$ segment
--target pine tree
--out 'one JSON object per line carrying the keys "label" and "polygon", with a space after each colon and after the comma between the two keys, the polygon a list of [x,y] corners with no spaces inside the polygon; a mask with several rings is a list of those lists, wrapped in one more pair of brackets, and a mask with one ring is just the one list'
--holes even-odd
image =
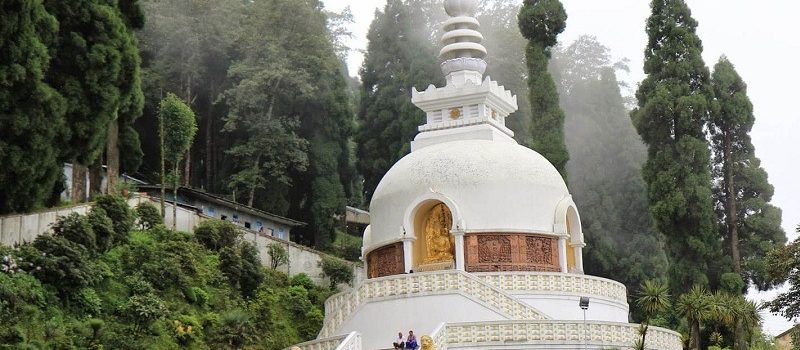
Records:
{"label": "pine tree", "polygon": [[715,233],[708,145],[704,131],[705,124],[709,117],[709,101],[713,95],[709,81],[709,72],[701,57],[702,45],[695,32],[697,24],[683,0],[654,0],[651,4],[652,13],[646,27],[649,39],[645,54],[644,70],[647,76],[637,90],[638,107],[631,112],[631,118],[647,148],[648,159],[643,169],[643,177],[647,185],[649,204],[657,229],[665,235],[670,267],[669,276],[672,295],[680,295],[696,284],[705,285],[718,278],[713,269],[706,276],[713,255],[718,249]]}
{"label": "pine tree", "polygon": [[547,70],[552,48],[557,42],[557,37],[566,27],[567,14],[559,0],[525,0],[518,16],[518,25],[522,34],[528,41],[525,55],[528,71],[529,100],[531,107],[530,142],[527,146],[537,151],[552,163],[565,179],[567,178],[566,167],[569,156],[564,139],[564,114],[559,105],[558,93],[552,77]]}
{"label": "pine tree", "polygon": [[364,177],[365,200],[369,201],[380,180],[393,164],[410,151],[410,143],[424,119],[424,113],[411,103],[411,88],[424,89],[430,84],[441,85],[443,79],[436,60],[434,50],[428,39],[429,34],[423,31],[428,27],[412,15],[409,7],[403,0],[389,0],[382,12],[378,11],[366,37],[369,41],[363,67],[360,73],[362,84],[360,113],[360,127],[356,136],[358,161],[357,166],[359,171]]}
{"label": "pine tree", "polygon": [[59,149],[53,141],[64,124],[63,116],[65,108],[63,98],[44,81],[50,58],[47,48],[57,32],[58,25],[56,19],[48,13],[40,0],[13,0],[0,6],[0,16],[3,24],[0,28],[0,112],[0,184],[0,214],[11,212],[24,212],[41,205],[48,199],[56,183],[62,179],[62,165],[59,161]]}
{"label": "pine tree", "polygon": [[769,203],[773,193],[773,187],[768,183],[766,171],[761,167],[749,134],[755,120],[752,104],[747,96],[746,85],[729,60],[723,56],[715,66],[712,78],[712,82],[715,95],[714,107],[709,127],[712,137],[714,188],[714,193],[721,235],[726,240],[734,271],[742,275],[745,281],[754,281],[760,289],[766,288],[770,285],[763,283],[766,268],[763,260],[767,252],[784,244],[787,238],[781,227],[781,211]]}

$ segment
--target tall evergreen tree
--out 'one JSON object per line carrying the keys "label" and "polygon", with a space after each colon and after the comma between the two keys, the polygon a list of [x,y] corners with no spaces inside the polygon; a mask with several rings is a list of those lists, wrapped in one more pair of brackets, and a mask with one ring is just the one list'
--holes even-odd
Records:
{"label": "tall evergreen tree", "polygon": [[559,0],[525,0],[519,12],[518,21],[520,32],[528,41],[525,58],[528,70],[529,101],[531,106],[530,142],[527,146],[537,151],[552,163],[566,180],[566,166],[569,156],[564,139],[564,114],[559,105],[558,93],[552,77],[547,70],[552,48],[557,42],[557,36],[565,29],[567,16],[562,4]]}
{"label": "tall evergreen tree", "polygon": [[365,200],[370,200],[379,181],[394,163],[409,152],[410,141],[417,132],[417,127],[424,121],[424,113],[411,103],[411,88],[423,89],[430,84],[442,85],[443,79],[437,63],[433,47],[428,39],[427,24],[417,16],[413,16],[406,0],[389,0],[382,12],[378,11],[367,35],[368,45],[363,66],[360,73],[362,82],[360,116],[360,128],[356,136],[358,163],[358,170],[364,177]]}
{"label": "tall evergreen tree", "polygon": [[770,285],[764,282],[766,268],[763,259],[769,251],[785,243],[786,237],[781,227],[781,211],[769,203],[773,193],[773,187],[768,183],[766,171],[761,167],[749,134],[755,121],[752,104],[747,96],[746,85],[729,60],[723,56],[714,67],[712,82],[715,95],[714,107],[709,127],[712,137],[714,192],[720,230],[726,242],[734,271],[742,275],[745,281],[754,281],[760,289],[766,288]]}
{"label": "tall evergreen tree", "polygon": [[47,48],[57,32],[58,25],[56,19],[48,13],[40,0],[10,0],[0,6],[0,16],[3,24],[0,30],[0,83],[0,169],[0,214],[11,212],[23,212],[43,204],[51,194],[55,185],[62,177],[62,165],[59,160],[59,149],[53,141],[64,124],[63,117],[65,107],[62,97],[43,80],[50,58]]}
{"label": "tall evergreen tree", "polygon": [[669,275],[672,294],[679,295],[696,285],[707,285],[710,277],[713,283],[717,278],[718,270],[708,265],[719,246],[715,235],[708,145],[704,129],[705,124],[709,117],[709,102],[713,94],[709,80],[709,72],[701,57],[702,45],[695,32],[697,24],[684,0],[652,0],[651,5],[652,13],[647,22],[648,45],[646,49],[644,70],[647,75],[637,90],[638,107],[631,112],[631,117],[647,148],[648,159],[643,169],[643,177],[647,185],[649,204],[657,229],[665,235],[670,267]]}
{"label": "tall evergreen tree", "polygon": [[52,57],[51,67],[46,76],[47,82],[58,90],[66,99],[66,126],[63,130],[60,147],[62,161],[73,161],[73,200],[83,200],[85,166],[93,164],[102,152],[106,143],[108,126],[115,120],[123,100],[129,100],[124,90],[128,54],[135,49],[135,45],[119,10],[114,4],[99,0],[78,0],[74,1],[44,0],[45,7],[59,22],[57,39],[49,49]]}

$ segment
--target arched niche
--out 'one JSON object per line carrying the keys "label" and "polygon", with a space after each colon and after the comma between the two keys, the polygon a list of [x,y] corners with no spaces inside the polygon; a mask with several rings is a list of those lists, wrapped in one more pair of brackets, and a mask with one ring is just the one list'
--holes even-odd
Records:
{"label": "arched niche", "polygon": [[438,200],[428,200],[421,203],[413,213],[413,232],[414,238],[412,252],[412,266],[415,271],[427,271],[453,268],[455,263],[455,238],[451,232],[455,226],[453,212],[447,204]]}
{"label": "arched niche", "polygon": [[566,228],[568,237],[567,256],[567,265],[568,271],[573,271],[580,268],[578,259],[579,249],[582,245],[582,234],[579,216],[576,209],[571,205],[567,210],[565,219],[566,221]]}

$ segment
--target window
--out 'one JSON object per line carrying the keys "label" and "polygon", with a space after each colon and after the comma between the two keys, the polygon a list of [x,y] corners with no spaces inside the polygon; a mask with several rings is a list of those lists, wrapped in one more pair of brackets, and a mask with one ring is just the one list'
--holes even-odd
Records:
{"label": "window", "polygon": [[227,216],[225,215],[221,215],[221,220],[226,220],[227,218]]}
{"label": "window", "polygon": [[246,229],[250,229],[251,227],[251,223],[249,222],[245,222],[244,225]]}

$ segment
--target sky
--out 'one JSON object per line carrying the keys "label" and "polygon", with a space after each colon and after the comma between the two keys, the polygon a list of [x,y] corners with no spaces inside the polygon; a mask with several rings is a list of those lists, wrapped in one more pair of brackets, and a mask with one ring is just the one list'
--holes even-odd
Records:
{"label": "sky", "polygon": [[[751,134],[756,151],[775,188],[773,203],[783,210],[783,226],[790,240],[797,238],[796,228],[800,222],[800,182],[797,174],[800,170],[800,110],[797,106],[798,91],[796,87],[800,82],[800,66],[796,63],[800,54],[800,43],[797,36],[800,31],[800,1],[785,0],[687,0],[693,16],[699,23],[697,32],[704,45],[703,59],[710,69],[725,54],[748,85],[748,94],[753,104],[756,121]],[[630,60],[631,74],[620,77],[634,87],[643,79],[643,53],[647,42],[645,22],[650,13],[648,0],[561,0],[568,14],[567,29],[558,38],[567,44],[585,34],[591,34],[610,49],[615,59],[626,58]],[[376,9],[383,8],[386,0],[325,0],[326,6],[335,12],[350,5],[355,21],[350,28],[354,35],[349,45],[354,49],[347,58],[351,75],[356,75],[363,59],[363,50],[367,47],[366,35]],[[765,312],[765,332],[776,335],[792,326],[789,321]],[[769,300],[777,293],[773,291],[764,293],[749,293],[752,299]]]}

